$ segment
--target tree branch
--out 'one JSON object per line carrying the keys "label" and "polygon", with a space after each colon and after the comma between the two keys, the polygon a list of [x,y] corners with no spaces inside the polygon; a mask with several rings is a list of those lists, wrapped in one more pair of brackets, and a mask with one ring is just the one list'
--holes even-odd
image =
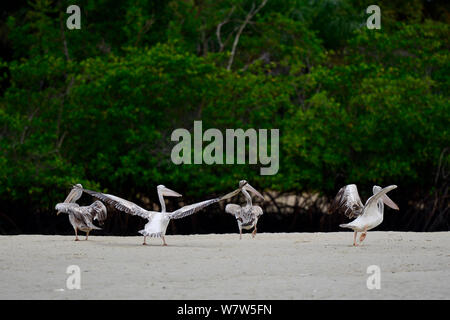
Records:
{"label": "tree branch", "polygon": [[253,2],[252,7],[250,11],[247,15],[243,23],[239,29],[234,40],[231,53],[230,56],[227,67],[227,70],[230,70],[233,63],[236,50],[241,35],[246,26],[249,22],[266,4],[268,0],[263,0],[261,4],[255,9],[255,6]]}
{"label": "tree branch", "polygon": [[62,12],[60,15],[60,27],[61,39],[63,46],[63,51],[66,57],[67,61],[71,60],[70,59],[69,53],[68,50],[67,42],[64,31],[63,16]]}
{"label": "tree branch", "polygon": [[222,52],[224,47],[224,43],[222,43],[221,38],[221,27],[229,22],[231,16],[235,9],[235,6],[233,6],[228,14],[226,18],[223,22],[219,23],[216,29],[216,34],[219,45],[219,52]]}

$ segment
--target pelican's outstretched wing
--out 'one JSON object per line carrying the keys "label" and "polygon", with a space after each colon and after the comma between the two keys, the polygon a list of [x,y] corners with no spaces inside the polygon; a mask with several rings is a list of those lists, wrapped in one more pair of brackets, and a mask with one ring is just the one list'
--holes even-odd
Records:
{"label": "pelican's outstretched wing", "polygon": [[88,227],[92,229],[100,229],[92,223],[92,210],[94,209],[89,206],[85,206],[81,207],[75,203],[58,203],[55,208],[58,212],[62,212],[68,214],[73,215],[77,224],[83,224]]}
{"label": "pelican's outstretched wing", "polygon": [[169,218],[172,219],[179,219],[187,216],[197,212],[202,209],[210,205],[219,201],[220,201],[220,198],[215,198],[217,199],[212,199],[193,204],[185,206],[175,211],[168,214]]}
{"label": "pelican's outstretched wing", "polygon": [[385,194],[390,191],[397,188],[397,186],[395,185],[391,185],[382,189],[377,193],[368,199],[366,203],[364,213],[363,215],[366,216],[377,212],[377,210],[371,210],[372,207],[376,207],[377,205],[378,200],[382,199]]}
{"label": "pelican's outstretched wing", "polygon": [[355,184],[351,184],[345,186],[340,189],[335,198],[330,208],[330,211],[333,212],[337,210],[343,210],[345,215],[350,218],[359,216],[363,212],[364,206],[362,203],[358,193],[357,187]]}
{"label": "pelican's outstretched wing", "polygon": [[151,212],[146,210],[131,202],[116,196],[93,191],[83,188],[82,190],[92,196],[102,201],[111,205],[118,210],[125,212],[132,215],[136,215],[147,219],[151,219]]}
{"label": "pelican's outstretched wing", "polygon": [[197,212],[202,209],[212,204],[223,200],[228,199],[236,195],[240,192],[242,188],[238,188],[232,192],[225,195],[221,197],[216,198],[185,206],[175,211],[168,214],[169,218],[172,219],[179,219],[187,216]]}

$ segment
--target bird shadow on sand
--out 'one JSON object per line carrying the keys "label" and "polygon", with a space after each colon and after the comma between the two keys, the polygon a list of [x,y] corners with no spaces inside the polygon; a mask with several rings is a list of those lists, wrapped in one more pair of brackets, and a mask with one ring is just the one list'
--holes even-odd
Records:
{"label": "bird shadow on sand", "polygon": [[219,247],[220,246],[210,245],[209,246],[207,245],[189,244],[168,244],[167,248],[168,247],[181,248],[197,248],[210,249],[214,249]]}
{"label": "bird shadow on sand", "polygon": [[363,245],[354,246],[353,244],[341,243],[325,243],[327,244],[323,244],[324,248],[329,249],[335,249],[350,248],[359,249],[363,249],[367,247],[370,247],[370,245],[363,244]]}
{"label": "bird shadow on sand", "polygon": [[147,242],[147,244],[143,246],[142,242],[131,243],[115,242],[107,241],[109,242],[99,241],[95,241],[96,246],[97,245],[106,246],[110,247],[137,248],[141,247],[142,248],[177,248],[201,248],[205,249],[210,248],[217,248],[217,246],[210,245],[186,244],[170,244],[170,242],[167,246],[163,246],[162,244],[155,243],[151,243]]}

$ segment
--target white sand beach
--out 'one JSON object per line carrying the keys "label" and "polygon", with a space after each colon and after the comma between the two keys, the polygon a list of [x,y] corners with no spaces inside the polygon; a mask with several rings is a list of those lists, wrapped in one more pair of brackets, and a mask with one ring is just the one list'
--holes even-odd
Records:
{"label": "white sand beach", "polygon": [[[74,242],[74,236],[50,236],[34,235],[0,236],[0,299],[450,299],[450,232],[421,233],[405,232],[380,232],[374,231],[369,233],[362,247],[351,247],[353,236],[352,232],[326,233],[259,233],[254,240],[247,232],[240,242],[238,234],[218,234],[179,236],[166,236],[169,247],[162,247],[160,239],[150,239],[148,247],[142,245],[142,237],[115,237],[91,236],[88,241]],[[68,290],[65,282],[69,276],[66,272],[68,265],[78,265],[81,271],[81,289]],[[381,288],[369,290],[366,283],[369,276],[366,269],[372,265],[379,266],[381,273]]]}

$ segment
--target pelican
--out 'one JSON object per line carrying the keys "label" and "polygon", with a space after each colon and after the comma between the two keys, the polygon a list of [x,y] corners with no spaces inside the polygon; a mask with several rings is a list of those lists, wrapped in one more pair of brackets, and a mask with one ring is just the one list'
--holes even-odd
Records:
{"label": "pelican", "polygon": [[257,230],[256,226],[259,218],[263,213],[262,207],[252,205],[252,200],[251,196],[248,192],[252,193],[263,200],[265,200],[263,196],[257,191],[245,180],[240,180],[239,186],[246,199],[247,203],[244,207],[236,204],[229,204],[225,207],[225,211],[235,216],[238,224],[240,235],[240,239],[242,239],[242,229],[248,230],[254,228],[252,235],[253,239],[255,237]]}
{"label": "pelican", "polygon": [[361,244],[366,237],[367,231],[372,229],[381,224],[383,220],[384,204],[398,211],[399,207],[385,194],[388,192],[398,187],[394,184],[384,188],[377,186],[373,186],[373,195],[366,202],[364,206],[360,199],[356,184],[351,184],[345,186],[339,190],[335,199],[332,204],[330,211],[342,209],[347,217],[351,218],[356,217],[356,219],[347,224],[341,224],[340,227],[354,229],[354,240],[353,245],[357,246],[356,240],[358,232],[362,232],[359,240]]}
{"label": "pelican", "polygon": [[190,215],[216,202],[230,198],[234,196],[240,192],[240,188],[224,196],[185,206],[173,212],[166,212],[166,207],[164,197],[181,197],[182,195],[162,185],[157,185],[157,191],[161,207],[161,212],[146,210],[131,202],[116,196],[93,191],[85,189],[80,189],[88,194],[113,206],[118,210],[147,219],[148,221],[143,230],[138,231],[144,236],[143,245],[146,245],[146,237],[158,237],[162,238],[163,246],[167,246],[165,239],[166,230],[170,220],[173,219],[179,219]]}
{"label": "pelican", "polygon": [[93,224],[93,220],[97,220],[102,225],[107,216],[107,211],[103,203],[97,200],[89,206],[79,206],[76,202],[82,195],[82,184],[77,184],[72,189],[63,203],[58,203],[55,208],[58,216],[62,212],[69,215],[69,220],[75,231],[76,236],[75,241],[79,241],[77,230],[80,230],[86,233],[86,240],[88,240],[89,232],[92,230],[102,230]]}

